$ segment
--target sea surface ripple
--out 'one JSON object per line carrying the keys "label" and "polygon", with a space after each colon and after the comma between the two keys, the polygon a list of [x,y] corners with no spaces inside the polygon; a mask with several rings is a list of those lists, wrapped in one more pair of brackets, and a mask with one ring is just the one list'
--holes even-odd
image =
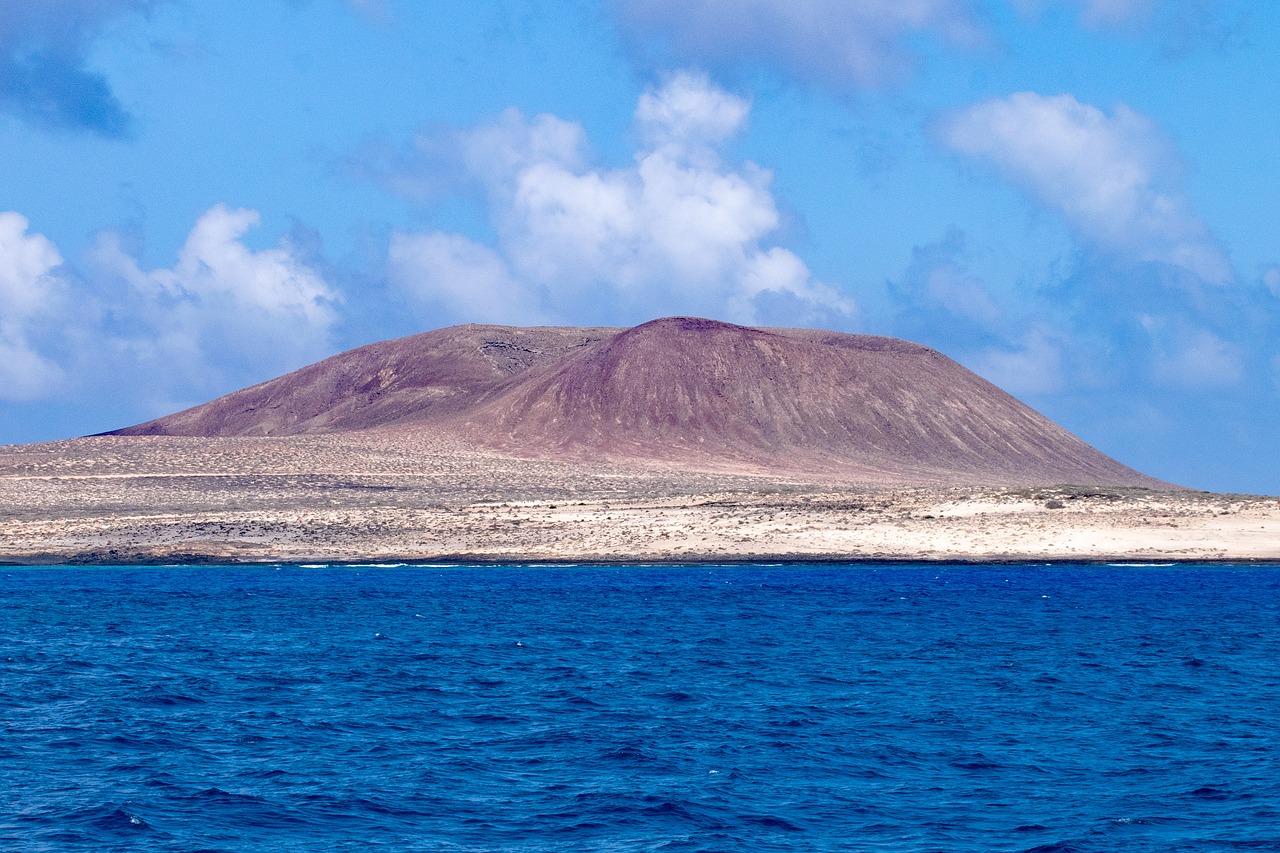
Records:
{"label": "sea surface ripple", "polygon": [[66,567],[0,568],[0,849],[30,851],[296,851],[381,849],[415,851],[1280,851],[1280,568],[1234,566],[777,566],[723,567]]}

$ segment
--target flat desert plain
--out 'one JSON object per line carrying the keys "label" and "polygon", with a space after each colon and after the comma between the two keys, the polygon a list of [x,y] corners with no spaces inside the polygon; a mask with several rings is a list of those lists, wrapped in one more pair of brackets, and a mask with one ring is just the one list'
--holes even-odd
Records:
{"label": "flat desert plain", "polygon": [[1074,486],[863,484],[831,478],[778,476],[748,469],[698,470],[675,466],[528,460],[423,433],[356,432],[275,438],[102,437],[0,448],[0,559],[9,564],[83,562],[110,564],[144,562],[640,561],[911,560],[1280,561],[1280,499],[1179,490]]}

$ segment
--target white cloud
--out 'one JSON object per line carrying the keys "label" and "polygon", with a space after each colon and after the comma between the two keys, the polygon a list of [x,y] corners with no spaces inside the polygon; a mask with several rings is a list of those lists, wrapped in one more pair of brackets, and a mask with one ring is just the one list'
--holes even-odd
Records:
{"label": "white cloud", "polygon": [[1060,336],[1044,325],[1037,325],[1027,332],[1011,347],[991,348],[977,355],[970,365],[974,371],[1001,388],[1015,395],[1052,393],[1061,389],[1063,382],[1062,370],[1063,344]]}
{"label": "white cloud", "polygon": [[1154,349],[1152,376],[1159,384],[1191,390],[1208,390],[1236,385],[1242,380],[1244,355],[1240,346],[1224,340],[1213,332],[1190,325],[1185,321],[1144,314],[1138,320],[1151,339]]}
{"label": "white cloud", "polygon": [[1233,275],[1225,255],[1176,184],[1176,163],[1152,122],[1121,104],[1109,115],[1068,95],[1048,97],[1025,91],[1001,99],[990,100],[952,114],[938,125],[944,142],[958,153],[993,165],[1042,204],[1059,213],[1076,233],[1094,244],[1135,261],[1159,262],[1181,267],[1206,282],[1223,285]]}
{"label": "white cloud", "polygon": [[700,143],[715,146],[735,136],[743,126],[750,112],[750,102],[712,86],[704,77],[686,73],[674,76],[661,89],[644,93],[639,99],[635,114],[648,146],[655,150],[669,146],[675,147],[677,156]]}
{"label": "white cloud", "polygon": [[37,350],[35,325],[60,302],[66,283],[58,271],[64,262],[55,245],[41,234],[28,234],[29,220],[15,212],[0,212],[0,400],[23,400],[46,396],[60,385],[64,375],[61,368]]}
{"label": "white cloud", "polygon": [[518,322],[535,324],[547,321],[534,294],[514,278],[505,261],[494,251],[461,235],[435,232],[422,234],[394,233],[391,239],[388,256],[388,276],[391,283],[428,313],[487,323]]}
{"label": "white cloud", "polygon": [[701,0],[617,0],[623,22],[641,32],[655,32],[668,40],[676,50],[697,60],[751,58],[778,64],[789,70],[839,88],[876,86],[895,81],[913,64],[915,57],[906,43],[923,34],[970,47],[987,39],[972,17],[967,0]]}
{"label": "white cloud", "polygon": [[495,122],[459,136],[459,157],[485,194],[498,238],[491,249],[449,233],[397,234],[391,247],[390,278],[428,313],[444,307],[450,320],[471,320],[481,315],[510,322],[540,322],[551,316],[574,323],[623,317],[639,321],[663,313],[705,313],[747,323],[767,321],[760,307],[778,296],[789,301],[788,321],[801,317],[847,325],[854,310],[852,302],[816,280],[801,260],[785,248],[765,246],[765,239],[779,228],[780,218],[769,188],[770,174],[751,163],[728,166],[718,148],[743,126],[749,104],[713,86],[704,76],[680,73],[640,98],[635,117],[645,143],[630,167],[609,169],[587,167],[586,138],[580,126],[547,115],[528,120],[509,110]]}
{"label": "white cloud", "polygon": [[341,297],[283,241],[275,247],[254,252],[241,241],[246,232],[260,222],[257,212],[218,205],[201,216],[188,236],[173,267],[145,271],[123,247],[119,235],[108,232],[101,235],[91,258],[100,276],[118,279],[127,286],[120,312],[130,317],[130,334],[113,338],[121,359],[134,370],[142,363],[157,371],[157,380],[170,379],[174,386],[200,390],[246,379],[264,379],[284,370],[293,369],[328,352],[332,330],[338,319],[333,306]]}
{"label": "white cloud", "polygon": [[63,259],[53,243],[41,234],[28,234],[29,220],[15,212],[0,212],[0,316],[7,320],[21,320],[35,313],[46,304],[55,281],[54,270],[63,264]]}
{"label": "white cloud", "polygon": [[332,324],[336,318],[330,305],[337,298],[320,277],[297,259],[287,244],[254,253],[240,241],[250,228],[260,224],[259,214],[255,211],[216,205],[199,218],[179,253],[176,267],[143,273],[135,260],[122,252],[117,241],[107,238],[101,257],[114,260],[117,269],[129,282],[142,291],[207,302],[225,301],[247,311],[261,311],[273,316],[295,319],[310,327],[323,328]]}

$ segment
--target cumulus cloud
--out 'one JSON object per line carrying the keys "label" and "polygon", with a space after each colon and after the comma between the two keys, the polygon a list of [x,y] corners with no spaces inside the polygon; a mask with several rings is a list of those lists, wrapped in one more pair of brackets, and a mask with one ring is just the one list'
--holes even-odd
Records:
{"label": "cumulus cloud", "polygon": [[705,77],[689,73],[674,75],[660,90],[646,92],[639,99],[635,114],[648,146],[653,150],[668,149],[677,157],[687,156],[702,146],[712,148],[734,137],[744,125],[750,110],[750,102],[712,86]]}
{"label": "cumulus cloud", "polygon": [[62,370],[40,351],[35,340],[38,325],[60,300],[66,283],[61,274],[63,259],[54,244],[42,235],[28,233],[29,220],[15,212],[0,212],[0,399],[15,401],[46,396],[60,384],[63,377]]}
{"label": "cumulus cloud", "polygon": [[[592,167],[582,126],[546,115],[528,119],[512,109],[487,125],[457,135],[453,143],[459,163],[482,192],[496,235],[491,247],[461,235],[438,232],[395,234],[391,244],[388,278],[432,319],[470,320],[479,317],[510,322],[539,322],[552,318],[575,323],[623,317],[639,321],[663,313],[700,313],[748,323],[813,321],[849,325],[855,306],[832,288],[814,280],[808,267],[792,252],[765,242],[780,226],[780,217],[769,187],[771,174],[751,163],[727,164],[722,145],[740,130],[749,112],[749,103],[712,85],[704,76],[680,73],[640,98],[635,118],[643,144],[631,166],[611,169]],[[420,143],[421,150],[440,150],[438,143]]]}
{"label": "cumulus cloud", "polygon": [[971,106],[946,117],[937,128],[944,143],[960,154],[991,165],[1042,204],[1061,215],[1074,232],[1092,244],[1130,260],[1166,264],[1186,270],[1204,282],[1223,284],[1231,279],[1231,269],[1225,255],[1178,186],[1176,160],[1151,121],[1121,104],[1110,115],[1069,95],[1049,96],[1023,92]]}
{"label": "cumulus cloud", "polygon": [[335,297],[318,275],[297,260],[287,245],[255,252],[240,241],[249,229],[261,223],[257,211],[217,205],[199,218],[179,253],[176,267],[143,272],[133,258],[124,253],[117,239],[104,235],[99,259],[110,263],[138,290],[181,300],[211,303],[226,302],[255,313],[259,312],[280,319],[293,319],[309,327],[326,327],[336,318],[330,304]]}
{"label": "cumulus cloud", "polygon": [[130,117],[103,75],[87,67],[86,55],[89,45],[109,21],[128,12],[146,11],[157,0],[33,0],[0,4],[0,109],[38,126],[55,129],[86,130],[110,137],[123,136],[129,129]]}
{"label": "cumulus cloud", "polygon": [[125,286],[113,313],[128,318],[128,324],[111,334],[117,357],[131,370],[149,369],[176,388],[203,390],[230,381],[265,377],[297,367],[328,352],[332,330],[339,319],[334,307],[341,297],[306,263],[288,241],[254,252],[241,238],[260,221],[257,212],[218,205],[201,216],[188,236],[173,267],[143,270],[135,257],[125,249],[120,234],[108,232],[100,236],[91,258],[97,277],[115,280]]}
{"label": "cumulus cloud", "polygon": [[0,400],[20,401],[70,394],[97,401],[104,410],[139,418],[161,414],[297,367],[330,353],[340,296],[288,240],[259,251],[245,245],[244,235],[259,222],[258,213],[219,205],[203,214],[192,229],[171,268],[144,269],[118,232],[103,232],[89,252],[87,268],[72,269],[52,240],[31,231],[27,219],[16,212],[0,212]]}
{"label": "cumulus cloud", "polygon": [[683,56],[699,61],[737,60],[744,57],[778,65],[789,71],[841,89],[884,85],[900,78],[916,60],[909,43],[923,35],[938,38],[949,43],[972,46],[987,38],[973,17],[967,0],[724,0],[616,0],[622,22],[636,32],[659,35]]}
{"label": "cumulus cloud", "polygon": [[28,234],[29,221],[18,212],[0,212],[0,304],[3,308],[3,318],[21,320],[37,312],[47,301],[54,277],[50,274],[63,264],[63,259],[53,243],[41,234]]}

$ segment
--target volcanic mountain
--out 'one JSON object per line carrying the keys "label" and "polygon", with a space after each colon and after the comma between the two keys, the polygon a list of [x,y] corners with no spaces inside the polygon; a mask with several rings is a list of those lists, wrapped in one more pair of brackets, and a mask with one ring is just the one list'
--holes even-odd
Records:
{"label": "volcanic mountain", "polygon": [[182,412],[115,432],[119,435],[280,436],[375,430],[382,437],[424,430],[518,457],[688,466],[703,469],[798,475],[869,484],[1050,484],[1166,486],[1109,458],[990,383],[930,348],[891,338],[800,329],[751,328],[708,320],[681,317],[656,320],[630,329],[462,325],[361,347]]}

